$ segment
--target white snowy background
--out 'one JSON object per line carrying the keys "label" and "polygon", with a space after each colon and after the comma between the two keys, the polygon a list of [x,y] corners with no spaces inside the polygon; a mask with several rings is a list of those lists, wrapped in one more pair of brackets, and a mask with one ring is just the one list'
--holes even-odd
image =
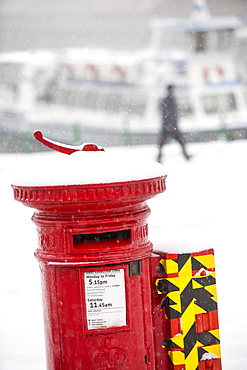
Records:
{"label": "white snowy background", "polygon": [[[247,346],[246,273],[247,251],[246,244],[247,234],[246,229],[247,207],[247,175],[246,171],[247,141],[228,142],[222,141],[212,143],[190,144],[189,148],[194,157],[188,162],[184,160],[176,143],[165,146],[165,165],[168,173],[167,184],[167,191],[148,202],[152,212],[149,218],[149,236],[155,248],[170,251],[184,250],[189,252],[201,248],[214,248],[215,256],[223,370],[243,370],[247,368]],[[46,368],[39,266],[33,255],[37,245],[37,239],[35,226],[30,219],[34,211],[14,201],[10,182],[17,170],[31,168],[42,163],[56,162],[58,167],[62,166],[63,154],[47,152],[35,154],[0,154],[0,191],[1,225],[0,237],[1,251],[0,284],[0,370],[42,370]],[[113,155],[132,157],[136,155],[155,160],[158,149],[154,146],[139,146],[127,148],[106,148]]]}

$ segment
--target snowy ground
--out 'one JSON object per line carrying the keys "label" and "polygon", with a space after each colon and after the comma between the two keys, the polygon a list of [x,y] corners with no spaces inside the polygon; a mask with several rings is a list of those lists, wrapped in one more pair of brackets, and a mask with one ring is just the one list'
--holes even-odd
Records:
{"label": "snowy ground", "polygon": [[[190,251],[199,247],[213,247],[215,251],[222,357],[224,370],[246,369],[247,357],[247,329],[245,288],[244,283],[246,278],[245,269],[247,258],[246,238],[247,180],[246,168],[244,164],[247,156],[247,140],[229,143],[221,141],[215,143],[191,144],[189,148],[194,157],[190,162],[186,162],[180,154],[180,149],[175,143],[165,147],[166,158],[165,162],[168,174],[166,192],[149,201],[152,212],[149,221],[149,236],[156,249],[170,250],[186,249]],[[1,246],[0,293],[0,370],[45,370],[45,363],[42,306],[38,263],[33,256],[37,243],[35,226],[30,220],[33,210],[14,201],[10,181],[14,172],[19,168],[27,168],[35,162],[48,161],[51,156],[56,156],[58,162],[62,161],[61,154],[44,153],[26,155],[0,154],[0,167],[1,185],[0,189],[1,225],[0,241]],[[107,149],[115,154],[136,155],[154,159],[158,150],[153,146],[145,147],[117,148]]]}

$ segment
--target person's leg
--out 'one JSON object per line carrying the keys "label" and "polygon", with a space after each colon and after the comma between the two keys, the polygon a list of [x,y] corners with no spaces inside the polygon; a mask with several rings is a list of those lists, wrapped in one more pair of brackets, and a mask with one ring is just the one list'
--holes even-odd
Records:
{"label": "person's leg", "polygon": [[174,134],[175,141],[176,139],[181,146],[184,157],[188,160],[191,158],[191,155],[188,154],[186,149],[184,141],[182,137],[182,136],[179,131],[176,131],[175,136]]}
{"label": "person's leg", "polygon": [[162,153],[163,145],[165,144],[166,140],[166,135],[165,131],[162,131],[160,135],[160,137],[158,147],[158,155],[157,160],[160,164],[162,160]]}

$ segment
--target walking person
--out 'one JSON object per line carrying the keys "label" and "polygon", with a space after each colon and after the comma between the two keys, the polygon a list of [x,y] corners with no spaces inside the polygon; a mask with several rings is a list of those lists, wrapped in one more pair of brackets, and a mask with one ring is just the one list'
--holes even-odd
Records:
{"label": "walking person", "polygon": [[164,144],[166,143],[169,136],[174,138],[181,146],[184,157],[188,160],[192,157],[187,153],[185,146],[184,140],[178,128],[178,108],[176,99],[174,95],[174,86],[170,84],[167,88],[168,95],[162,99],[160,103],[160,107],[162,115],[162,129],[158,146],[159,149],[157,161],[160,163],[162,160],[162,149]]}

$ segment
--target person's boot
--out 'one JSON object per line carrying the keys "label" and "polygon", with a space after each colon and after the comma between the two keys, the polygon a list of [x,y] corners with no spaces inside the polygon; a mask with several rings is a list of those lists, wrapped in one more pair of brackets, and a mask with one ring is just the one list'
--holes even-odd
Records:
{"label": "person's boot", "polygon": [[184,154],[184,155],[187,160],[189,160],[193,157],[187,153]]}
{"label": "person's boot", "polygon": [[162,159],[162,152],[160,149],[159,151],[157,159],[157,162],[160,163],[161,163]]}
{"label": "person's boot", "polygon": [[183,149],[182,147],[184,157],[188,160],[190,160],[192,156],[189,154],[187,152],[184,146]]}

